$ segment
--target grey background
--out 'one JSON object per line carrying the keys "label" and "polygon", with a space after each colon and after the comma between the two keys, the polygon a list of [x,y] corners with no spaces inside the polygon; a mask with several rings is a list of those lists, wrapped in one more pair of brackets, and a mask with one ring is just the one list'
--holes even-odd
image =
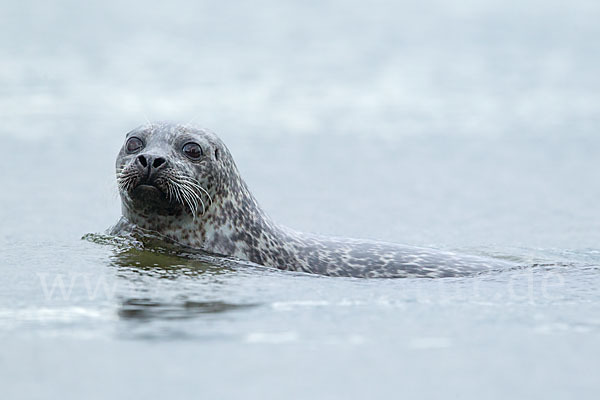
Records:
{"label": "grey background", "polygon": [[[0,9],[0,131],[2,164],[0,199],[0,381],[7,398],[199,397],[204,398],[440,398],[594,398],[598,391],[600,226],[599,199],[600,7],[596,1],[292,1],[215,2],[47,1],[2,2]],[[120,216],[113,163],[126,132],[147,120],[193,121],[217,132],[229,146],[242,173],[262,205],[276,220],[301,230],[345,236],[364,237],[508,258],[524,263],[555,264],[467,279],[371,281],[324,278],[258,269],[225,270],[184,259],[132,251],[82,240],[83,234],[102,232]]]}

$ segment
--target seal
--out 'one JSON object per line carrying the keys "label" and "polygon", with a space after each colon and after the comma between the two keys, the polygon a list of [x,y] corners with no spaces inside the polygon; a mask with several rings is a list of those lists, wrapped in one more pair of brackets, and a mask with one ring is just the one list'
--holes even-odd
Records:
{"label": "seal", "polygon": [[233,257],[268,267],[323,275],[367,278],[442,277],[463,276],[516,265],[499,260],[390,243],[366,240],[328,237],[299,232],[275,223],[262,209],[242,178],[228,149],[216,134],[198,127],[165,122],[157,122],[139,127],[129,132],[116,160],[117,181],[122,202],[122,220],[113,228],[112,234],[119,234],[120,228],[128,224],[153,232],[180,245],[218,255]]}

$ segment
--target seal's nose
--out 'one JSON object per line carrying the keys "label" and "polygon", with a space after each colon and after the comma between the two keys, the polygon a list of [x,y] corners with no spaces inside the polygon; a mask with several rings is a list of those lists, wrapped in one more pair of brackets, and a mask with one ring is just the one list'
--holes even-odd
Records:
{"label": "seal's nose", "polygon": [[142,171],[146,172],[146,176],[149,181],[153,176],[156,173],[167,165],[167,162],[165,158],[146,154],[147,155],[139,155],[136,160],[137,165]]}

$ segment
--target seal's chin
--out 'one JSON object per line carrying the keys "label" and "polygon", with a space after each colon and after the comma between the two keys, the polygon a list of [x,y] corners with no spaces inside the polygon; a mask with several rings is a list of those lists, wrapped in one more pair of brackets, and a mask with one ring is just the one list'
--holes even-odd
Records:
{"label": "seal's chin", "polygon": [[132,194],[135,196],[146,197],[161,197],[166,199],[164,192],[156,186],[151,184],[141,184],[135,187]]}
{"label": "seal's chin", "polygon": [[182,205],[176,202],[170,201],[168,197],[162,189],[152,184],[140,184],[133,189],[129,194],[132,202],[131,207],[146,214],[174,215],[180,213],[182,210]]}

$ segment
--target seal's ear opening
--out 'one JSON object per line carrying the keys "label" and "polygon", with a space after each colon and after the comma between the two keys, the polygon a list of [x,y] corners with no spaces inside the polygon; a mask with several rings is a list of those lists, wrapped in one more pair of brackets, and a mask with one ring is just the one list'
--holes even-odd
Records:
{"label": "seal's ear opening", "polygon": [[216,148],[214,152],[215,154],[215,159],[218,160],[219,158],[219,150],[217,149]]}

